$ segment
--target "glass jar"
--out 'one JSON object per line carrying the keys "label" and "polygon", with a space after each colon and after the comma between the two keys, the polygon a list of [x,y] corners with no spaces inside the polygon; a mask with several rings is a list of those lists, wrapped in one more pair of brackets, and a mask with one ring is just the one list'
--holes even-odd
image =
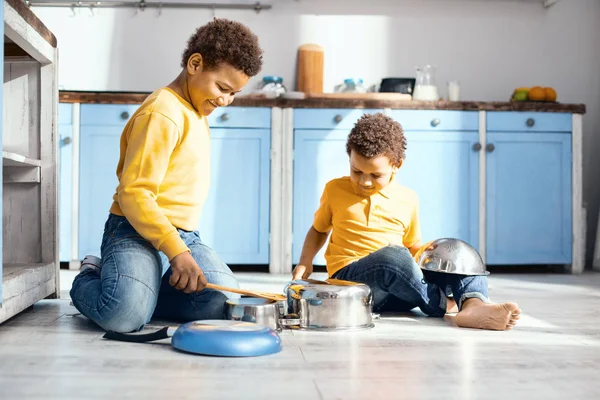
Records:
{"label": "glass jar", "polygon": [[283,78],[276,76],[264,76],[262,82],[258,86],[258,91],[263,93],[272,95],[273,96],[278,97],[282,94],[287,92],[286,88],[283,84]]}
{"label": "glass jar", "polygon": [[363,85],[363,80],[359,78],[357,79],[353,78],[345,79],[343,84],[338,86],[337,92],[356,93],[367,93],[367,89]]}
{"label": "glass jar", "polygon": [[425,66],[416,68],[416,81],[413,93],[413,100],[435,101],[439,100],[438,90],[435,81],[435,67],[426,64]]}

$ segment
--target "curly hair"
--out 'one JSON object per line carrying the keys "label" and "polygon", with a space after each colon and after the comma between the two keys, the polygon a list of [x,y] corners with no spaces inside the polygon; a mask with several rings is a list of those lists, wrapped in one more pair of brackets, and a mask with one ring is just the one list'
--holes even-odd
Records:
{"label": "curly hair", "polygon": [[398,167],[405,157],[406,144],[406,140],[402,126],[391,118],[381,113],[374,114],[366,114],[361,117],[352,129],[348,137],[346,148],[348,155],[353,151],[368,159],[383,155],[387,156],[393,166]]}
{"label": "curly hair", "polygon": [[259,45],[257,36],[247,27],[241,23],[225,19],[215,19],[207,24],[200,27],[188,40],[187,47],[183,53],[181,64],[182,68],[185,68],[189,59],[195,52],[202,55],[204,65],[209,69],[214,69],[223,63],[227,63],[236,69],[241,71],[249,77],[253,77],[259,73],[262,67],[263,57],[263,51]]}

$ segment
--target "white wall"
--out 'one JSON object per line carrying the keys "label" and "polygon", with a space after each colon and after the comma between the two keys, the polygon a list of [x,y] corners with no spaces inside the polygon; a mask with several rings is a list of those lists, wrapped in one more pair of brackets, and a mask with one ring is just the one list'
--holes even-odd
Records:
{"label": "white wall", "polygon": [[[442,95],[446,95],[445,82],[450,79],[460,79],[462,96],[467,100],[507,101],[514,87],[539,85],[556,87],[559,102],[585,103],[589,111],[584,118],[584,201],[588,202],[588,260],[590,256],[596,229],[600,192],[594,176],[599,172],[600,158],[594,155],[600,150],[600,56],[600,0],[562,0],[547,10],[538,3],[521,1],[463,0],[272,0],[273,9],[258,14],[252,11],[216,11],[216,16],[241,20],[258,34],[265,52],[265,63],[262,75],[275,74],[282,76],[286,85],[294,89],[297,46],[313,41],[325,47],[325,88],[331,90],[346,77],[362,77],[369,86],[388,76],[414,76],[414,65],[428,63],[437,65],[437,82]],[[187,39],[194,29],[210,20],[213,11],[188,9],[163,9],[161,15],[151,9],[136,14],[132,9],[97,9],[93,17],[87,8],[74,15],[70,9],[36,8],[35,12],[57,37],[60,51],[60,84],[63,89],[113,91],[150,91],[171,81],[179,71],[180,57]]]}

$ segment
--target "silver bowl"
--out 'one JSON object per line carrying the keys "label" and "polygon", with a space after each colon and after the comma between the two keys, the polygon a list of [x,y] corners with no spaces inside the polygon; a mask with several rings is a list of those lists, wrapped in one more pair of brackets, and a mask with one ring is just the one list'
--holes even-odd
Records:
{"label": "silver bowl", "polygon": [[473,276],[482,275],[490,275],[479,253],[469,244],[459,239],[451,238],[442,238],[425,243],[417,252],[414,258],[421,269],[430,271]]}

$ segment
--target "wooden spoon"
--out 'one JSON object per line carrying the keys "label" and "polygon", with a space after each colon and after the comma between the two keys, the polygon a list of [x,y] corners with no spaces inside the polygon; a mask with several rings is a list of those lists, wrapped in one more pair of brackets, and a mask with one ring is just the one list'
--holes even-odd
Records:
{"label": "wooden spoon", "polygon": [[287,301],[287,297],[281,294],[248,290],[233,288],[217,285],[211,283],[207,283],[206,287],[211,289],[225,291],[249,296],[254,297],[277,301]]}

